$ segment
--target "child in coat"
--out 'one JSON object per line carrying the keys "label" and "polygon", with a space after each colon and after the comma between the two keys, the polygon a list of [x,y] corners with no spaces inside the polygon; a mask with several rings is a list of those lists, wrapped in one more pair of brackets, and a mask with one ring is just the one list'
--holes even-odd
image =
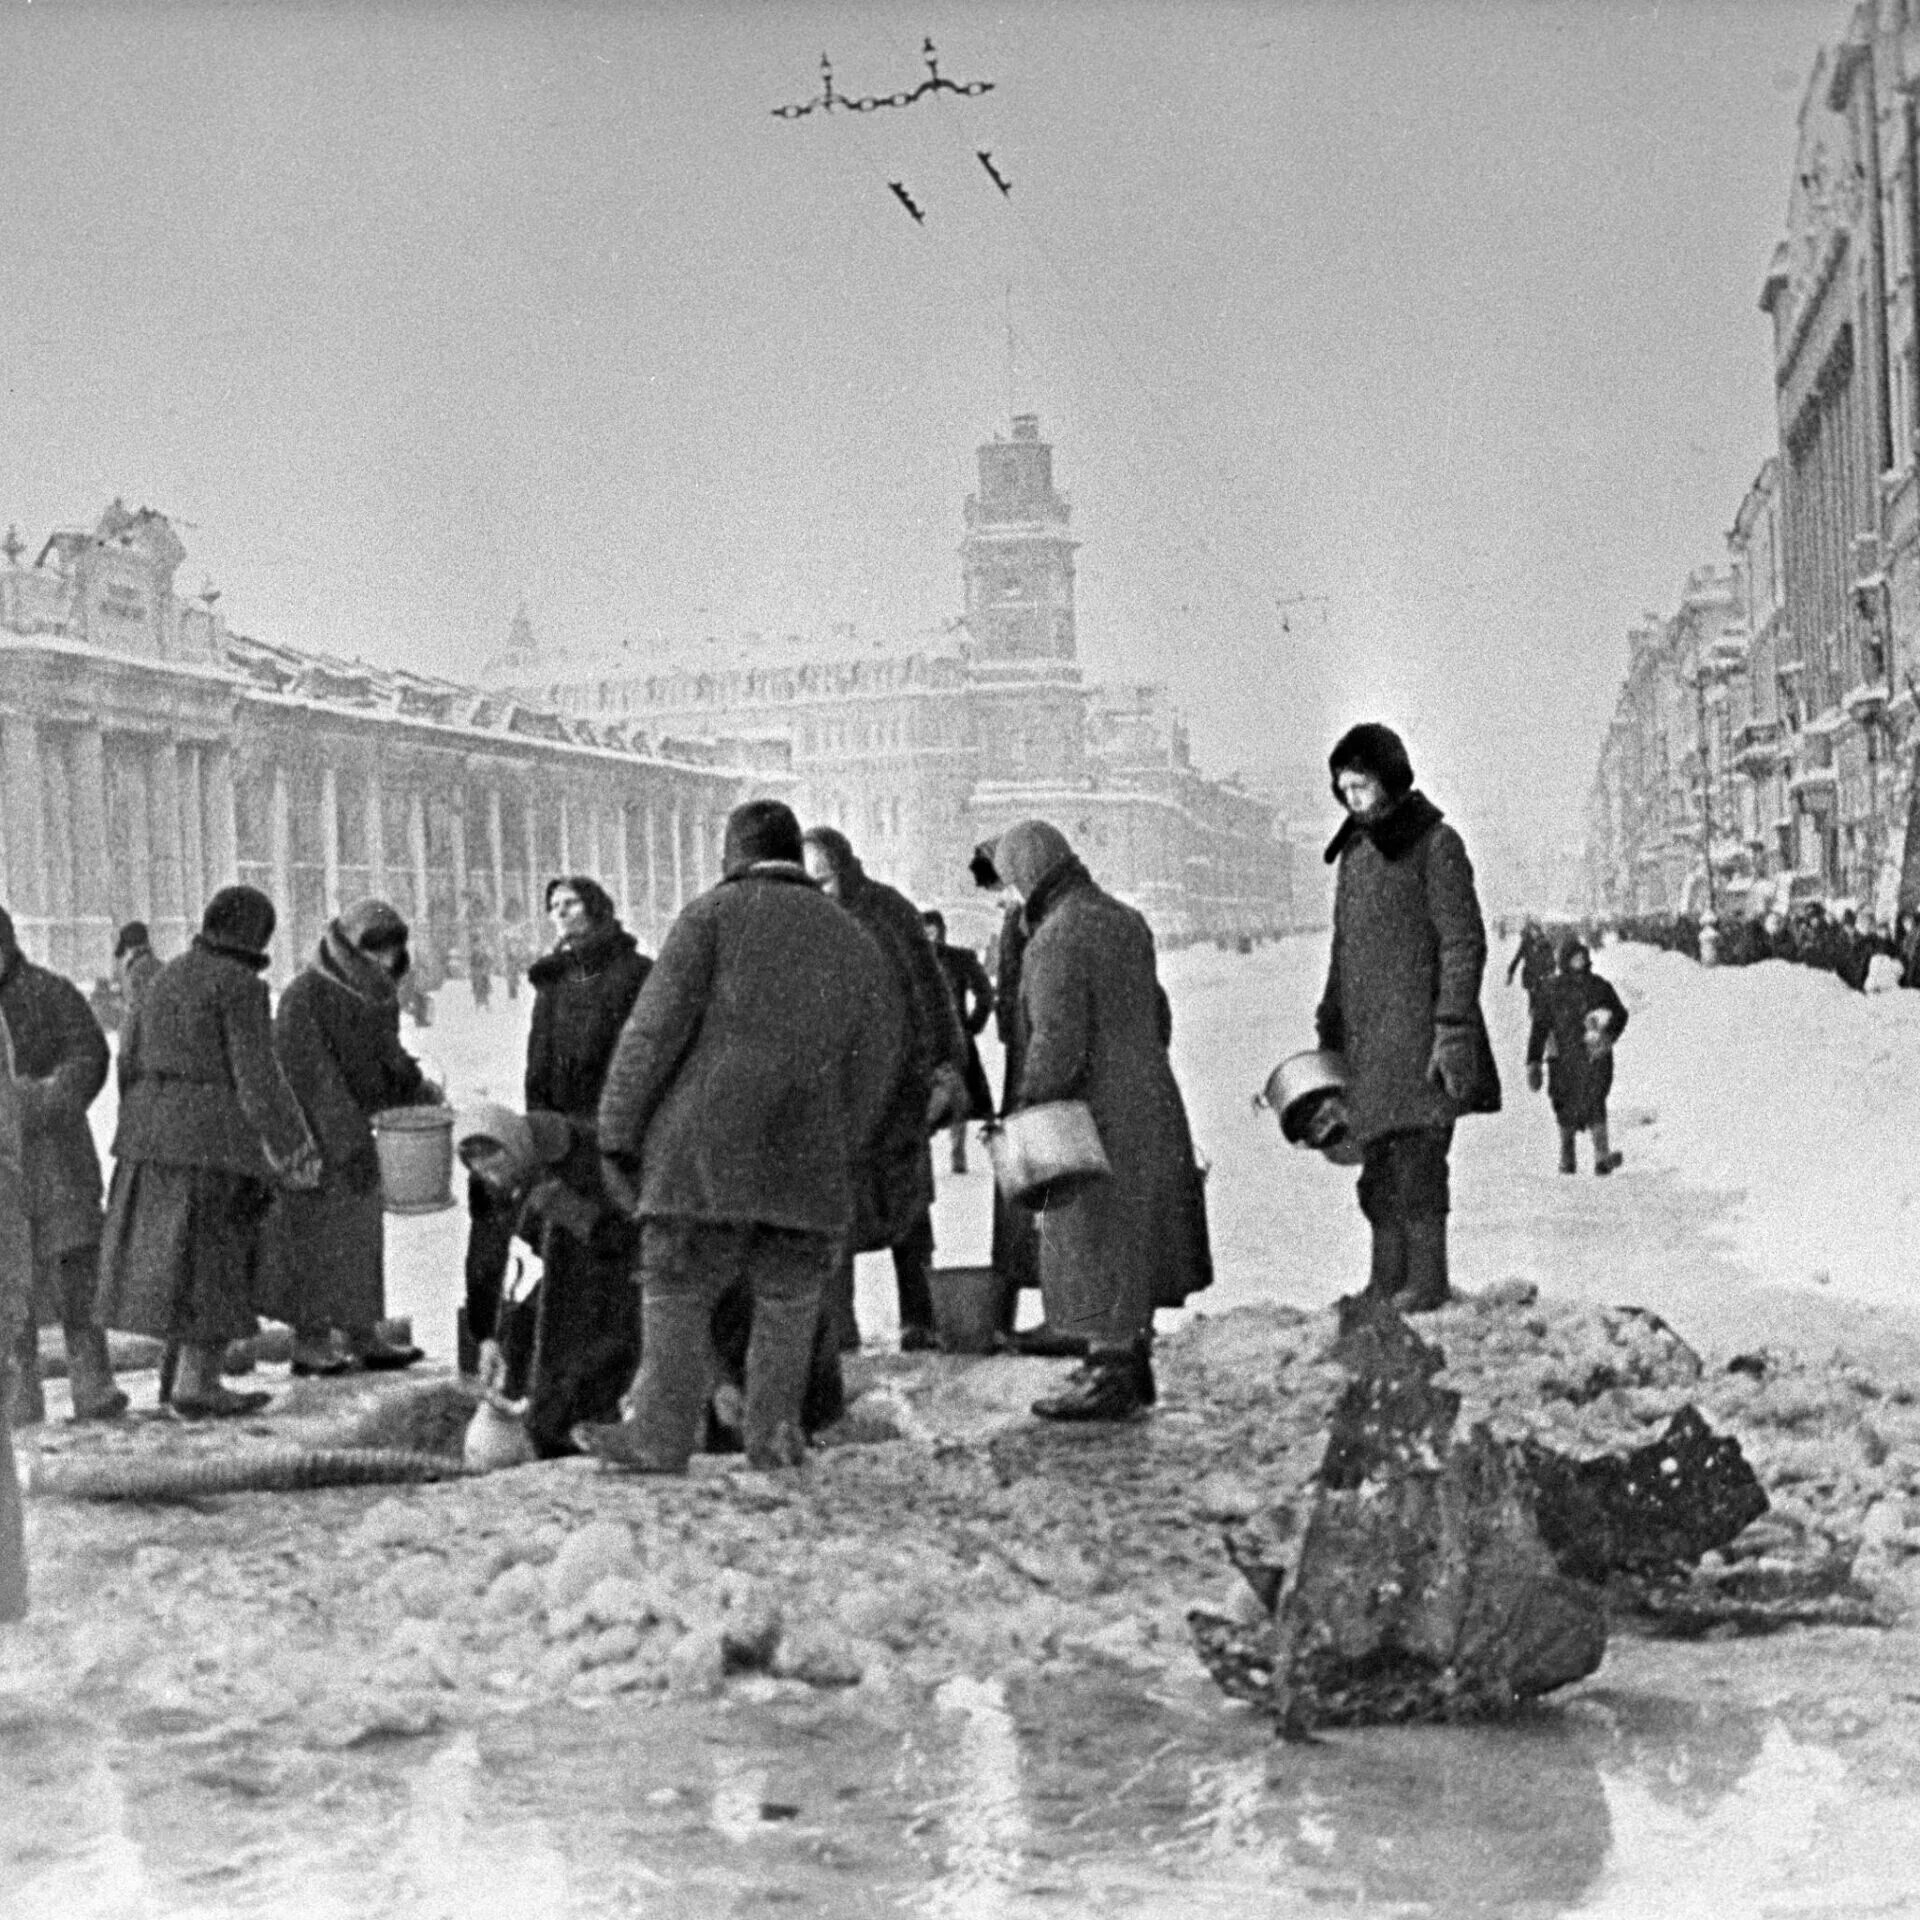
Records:
{"label": "child in coat", "polygon": [[1561,949],[1557,973],[1543,987],[1535,1005],[1527,1053],[1527,1078],[1530,1089],[1540,1091],[1544,1079],[1560,1135],[1560,1172],[1576,1173],[1575,1142],[1580,1131],[1592,1134],[1595,1173],[1605,1177],[1621,1164],[1623,1156],[1610,1145],[1606,1104],[1613,1080],[1613,1048],[1628,1022],[1627,1010],[1611,983],[1593,971],[1589,949],[1578,937],[1570,937]]}

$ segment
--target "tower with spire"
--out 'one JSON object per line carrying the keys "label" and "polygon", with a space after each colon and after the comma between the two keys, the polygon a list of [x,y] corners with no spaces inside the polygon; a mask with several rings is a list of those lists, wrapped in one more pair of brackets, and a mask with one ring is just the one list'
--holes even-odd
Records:
{"label": "tower with spire", "polygon": [[1052,446],[1041,439],[1037,414],[1014,415],[1011,440],[996,439],[978,449],[979,491],[967,499],[961,553],[966,624],[979,660],[987,662],[1072,662],[1076,656],[1073,556],[1078,544],[1068,533],[1069,503],[1053,486]]}
{"label": "tower with spire", "polygon": [[524,684],[538,677],[541,665],[540,649],[532,629],[525,601],[521,598],[512,617],[504,645],[485,660],[481,672],[482,683],[491,686]]}

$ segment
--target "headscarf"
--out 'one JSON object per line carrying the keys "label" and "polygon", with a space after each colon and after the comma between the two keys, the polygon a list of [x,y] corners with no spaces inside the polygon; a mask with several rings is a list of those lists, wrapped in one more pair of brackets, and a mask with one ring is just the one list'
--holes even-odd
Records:
{"label": "headscarf", "polygon": [[1394,731],[1381,723],[1369,722],[1355,725],[1336,743],[1328,758],[1334,796],[1339,797],[1338,775],[1344,771],[1356,771],[1370,775],[1379,782],[1389,802],[1407,794],[1415,784],[1414,772],[1405,744]]}
{"label": "headscarf", "polygon": [[1064,833],[1047,821],[1029,818],[1002,832],[993,848],[992,862],[1003,880],[1029,902],[1043,882],[1076,857]]}
{"label": "headscarf", "polygon": [[527,1118],[513,1109],[492,1102],[481,1102],[461,1109],[455,1117],[454,1144],[456,1152],[470,1140],[485,1140],[506,1151],[512,1172],[511,1185],[518,1187],[529,1179],[540,1163],[533,1130]]}

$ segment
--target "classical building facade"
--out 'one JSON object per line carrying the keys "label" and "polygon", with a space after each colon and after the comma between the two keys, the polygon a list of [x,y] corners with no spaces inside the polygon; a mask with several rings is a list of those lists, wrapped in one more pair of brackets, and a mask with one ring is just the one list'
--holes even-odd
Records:
{"label": "classical building facade", "polygon": [[[1645,669],[1637,647],[1598,769],[1589,813],[1589,892],[1594,904],[1761,906],[1809,895],[1850,902],[1884,915],[1920,903],[1917,668],[1920,664],[1920,327],[1916,327],[1916,277],[1920,264],[1920,9],[1909,0],[1868,0],[1854,10],[1844,40],[1818,57],[1802,103],[1784,233],[1765,276],[1759,303],[1771,326],[1779,445],[1742,501],[1727,540],[1731,603],[1703,654],[1692,637],[1661,641]],[[1648,691],[1660,674],[1701,682],[1693,713]],[[1692,821],[1674,819],[1673,768],[1698,769]],[[1675,848],[1692,843],[1691,867]]]}
{"label": "classical building facade", "polygon": [[665,738],[657,728],[559,715],[495,692],[281,647],[228,631],[212,596],[183,602],[172,585],[185,551],[164,516],[113,505],[91,533],[56,533],[28,566],[23,545],[10,537],[0,588],[0,879],[26,949],[78,979],[106,973],[117,924],[145,918],[163,954],[181,950],[211,892],[237,878],[264,888],[280,911],[273,972],[284,979],[341,905],[369,892],[389,897],[412,922],[424,973],[502,962],[546,944],[539,909],[545,879],[576,871],[601,878],[642,940],[656,941],[684,900],[716,878],[725,812],[741,797],[791,786],[781,745]]}
{"label": "classical building facade", "polygon": [[492,676],[528,699],[578,717],[633,721],[680,735],[774,739],[791,751],[794,802],[806,819],[843,828],[875,872],[974,933],[990,922],[966,874],[972,846],[1025,816],[1046,815],[1066,830],[1101,881],[1143,909],[1166,941],[1260,933],[1291,924],[1290,854],[1270,803],[1233,783],[1207,779],[1192,766],[1186,730],[1162,689],[1089,687],[1080,668],[1070,505],[1054,486],[1052,454],[1033,415],[1020,415],[1010,434],[978,449],[978,491],[966,500],[960,555],[963,611],[947,631],[898,652],[812,652],[790,642],[783,657],[642,669],[541,661],[528,633],[518,630]]}

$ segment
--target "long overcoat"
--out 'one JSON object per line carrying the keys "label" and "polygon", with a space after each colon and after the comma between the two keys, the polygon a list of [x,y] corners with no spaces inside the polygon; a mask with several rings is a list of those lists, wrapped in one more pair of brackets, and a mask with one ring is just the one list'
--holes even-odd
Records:
{"label": "long overcoat", "polygon": [[898,1075],[882,1126],[861,1163],[856,1203],[853,1248],[858,1251],[889,1247],[903,1239],[934,1201],[934,1179],[926,1117],[935,1071],[944,1064],[965,1080],[966,1037],[918,910],[897,890],[870,877],[856,861],[840,874],[838,901],[880,950],[903,1037]]}
{"label": "long overcoat", "polygon": [[608,1068],[620,1032],[648,976],[652,961],[640,952],[632,935],[615,922],[598,925],[535,962],[527,972],[534,994],[524,1085],[526,1111],[554,1111],[578,1123],[592,1124]]}
{"label": "long overcoat", "polygon": [[1014,1108],[1078,1099],[1088,1104],[1113,1172],[1040,1216],[1040,1276],[1047,1324],[1068,1332],[1087,1330],[1118,1295],[1139,1302],[1143,1332],[1152,1307],[1174,1307],[1211,1282],[1212,1268],[1201,1186],[1186,1109],[1169,1061],[1167,1002],[1158,982],[1152,934],[1143,916],[1099,888],[1076,861],[1047,879],[1029,898],[1020,990],[1025,1049]]}
{"label": "long overcoat", "polygon": [[882,958],[858,924],[818,890],[797,864],[767,861],[728,878],[691,902],[676,920],[615,1047],[597,1115],[601,1150],[640,1158],[639,1216],[716,1223],[757,1223],[838,1238],[847,1235],[853,1214],[855,1169],[897,1083],[902,1024]]}
{"label": "long overcoat", "polygon": [[284,990],[274,1016],[274,1050],[320,1150],[323,1174],[316,1190],[276,1192],[269,1221],[260,1311],[303,1328],[370,1328],[384,1313],[384,1223],[372,1115],[430,1097],[420,1067],[399,1043],[399,1002],[392,982],[377,963],[331,936],[323,938],[311,963]]}
{"label": "long overcoat", "polygon": [[1613,1083],[1614,1063],[1611,1048],[1594,1057],[1585,1044],[1588,1016],[1596,1011],[1607,1014],[1609,1038],[1616,1040],[1628,1022],[1628,1011],[1611,982],[1589,970],[1562,971],[1542,988],[1531,1025],[1527,1055],[1529,1067],[1545,1062],[1549,1098],[1558,1126],[1581,1131],[1605,1116],[1605,1105]]}
{"label": "long overcoat", "polygon": [[49,1264],[68,1252],[99,1244],[104,1181],[86,1113],[106,1082],[110,1061],[108,1042],[84,995],[70,981],[16,952],[0,980],[0,1012],[12,1036],[19,1096],[27,1206],[37,1265],[44,1274]]}
{"label": "long overcoat", "polygon": [[[1362,1146],[1391,1133],[1450,1127],[1461,1114],[1495,1112],[1501,1103],[1499,1075],[1478,1001],[1488,946],[1470,861],[1459,835],[1423,795],[1412,791],[1370,826],[1347,821],[1328,849],[1327,860],[1338,861],[1330,968],[1316,1020],[1321,1047],[1344,1055],[1348,1077],[1346,1099],[1351,1132]],[[1430,1077],[1436,1032],[1443,1025],[1467,1036],[1472,1074],[1465,1099],[1457,1101]]]}
{"label": "long overcoat", "polygon": [[274,1055],[268,990],[258,971],[265,961],[202,934],[158,975],[123,1033],[118,1068],[120,1107],[113,1151],[117,1160],[101,1245],[99,1315],[102,1324],[165,1339],[204,1343],[253,1333],[261,1232],[276,1172],[299,1167],[315,1150],[305,1119]]}

